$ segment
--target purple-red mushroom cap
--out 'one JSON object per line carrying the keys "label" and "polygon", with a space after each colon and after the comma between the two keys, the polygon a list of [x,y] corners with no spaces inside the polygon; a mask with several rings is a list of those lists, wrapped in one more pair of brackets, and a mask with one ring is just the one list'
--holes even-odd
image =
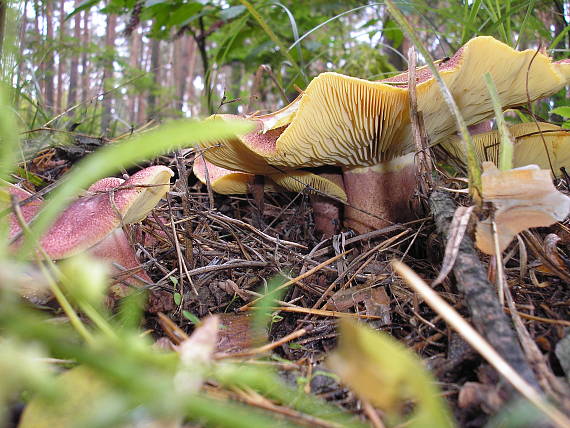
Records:
{"label": "purple-red mushroom cap", "polygon": [[[106,178],[94,183],[89,189],[89,194],[74,201],[60,215],[40,240],[40,245],[53,260],[67,258],[94,246],[121,226],[138,222],[145,218],[169,189],[170,178],[175,174],[168,168],[163,166],[152,166],[135,173],[129,179]],[[41,201],[35,200],[21,207],[24,220],[29,223],[41,208]],[[20,202],[32,195],[16,186],[9,186],[7,190]],[[10,239],[14,238],[20,231],[18,222],[14,215],[10,215]]]}

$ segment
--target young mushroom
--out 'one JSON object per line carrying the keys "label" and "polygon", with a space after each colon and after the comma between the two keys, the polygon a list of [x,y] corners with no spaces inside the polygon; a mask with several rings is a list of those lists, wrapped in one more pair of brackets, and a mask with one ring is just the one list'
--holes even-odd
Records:
{"label": "young mushroom", "polygon": [[[87,191],[88,195],[75,200],[60,215],[39,241],[41,247],[52,260],[64,259],[85,251],[99,258],[115,262],[128,270],[139,268],[140,264],[137,259],[122,227],[139,222],[145,218],[169,189],[169,181],[174,174],[169,168],[162,166],[151,166],[136,173],[126,180],[115,178],[105,178],[93,184]],[[26,223],[30,222],[41,209],[42,201],[35,199],[30,202],[21,205],[22,218]],[[12,213],[9,217],[9,240],[15,240],[12,247],[17,247],[21,241],[20,233],[21,229],[19,221]],[[5,185],[5,188],[19,203],[33,195],[13,185]],[[134,273],[146,282],[151,281],[143,269]],[[131,285],[138,286],[142,282],[131,276],[124,280]]]}
{"label": "young mushroom", "polygon": [[[298,169],[330,165],[342,167],[348,206],[345,212],[348,226],[363,232],[410,218],[412,214],[409,204],[415,192],[414,145],[409,109],[408,72],[389,79],[373,82],[334,73],[323,73],[312,80],[304,92],[290,105],[270,115],[249,117],[258,124],[257,130],[245,136],[202,145],[204,158],[216,165],[233,170],[265,175],[277,172],[289,174]],[[555,93],[570,81],[570,61],[554,63],[545,55],[532,50],[518,52],[491,37],[477,37],[466,44],[450,60],[438,62],[439,71],[454,97],[467,125],[474,125],[492,117],[494,113],[483,75],[489,71],[494,81],[504,108],[514,107]],[[426,67],[416,70],[417,109],[422,113],[430,144],[437,144],[457,132],[455,121],[443,99],[437,83]]]}

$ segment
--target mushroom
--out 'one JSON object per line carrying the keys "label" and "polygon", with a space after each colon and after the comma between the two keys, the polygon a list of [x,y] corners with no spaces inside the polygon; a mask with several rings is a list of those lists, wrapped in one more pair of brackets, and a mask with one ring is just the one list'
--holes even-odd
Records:
{"label": "mushroom", "polygon": [[[570,131],[553,124],[541,122],[537,123],[532,122],[513,125],[509,127],[509,133],[514,141],[514,149],[513,164],[514,168],[536,163],[540,169],[551,169],[555,176],[560,176],[560,167],[570,167]],[[499,132],[495,130],[475,135],[473,139],[478,157],[481,162],[488,161],[497,164],[499,159],[500,137]],[[459,137],[451,137],[440,145],[453,156],[463,161],[466,158],[463,145]]]}
{"label": "mushroom", "polygon": [[[170,178],[175,174],[168,168],[163,166],[151,166],[136,173],[126,180],[115,178],[105,178],[93,184],[88,190],[88,195],[80,198],[71,203],[68,208],[61,213],[54,223],[40,239],[39,243],[48,256],[54,260],[64,259],[85,251],[97,257],[117,263],[127,269],[134,269],[140,266],[122,227],[138,222],[146,217],[168,190]],[[43,201],[35,199],[20,206],[24,222],[30,222],[40,209]],[[15,215],[11,214],[9,218],[9,239],[16,239],[12,246],[17,247],[22,239],[17,237],[22,229]],[[19,203],[33,195],[15,185],[7,185],[6,189]],[[135,286],[142,282],[130,276],[125,282]],[[138,275],[145,281],[152,282],[143,269]]]}
{"label": "mushroom", "polygon": [[[322,193],[342,200],[346,200],[345,191],[331,180],[312,173],[308,171],[296,170],[288,173],[268,174],[265,186],[265,190],[274,192],[278,185],[293,192],[300,192],[304,190],[315,193]],[[206,173],[207,173],[213,190],[217,193],[224,194],[240,194],[248,192],[248,187],[254,183],[255,174],[245,173],[239,171],[235,171],[219,167],[206,160],[202,157],[198,157],[194,162],[193,169],[193,173],[203,184],[207,184]]]}
{"label": "mushroom", "polygon": [[[274,173],[293,174],[296,169],[329,165],[342,166],[348,205],[345,214],[348,225],[362,232],[410,218],[412,213],[408,205],[415,191],[414,145],[409,112],[408,73],[375,82],[328,72],[314,78],[303,93],[287,107],[269,115],[248,117],[257,124],[257,130],[245,136],[202,144],[205,158],[215,165],[237,171],[267,175]],[[570,61],[553,62],[545,55],[532,50],[518,52],[491,37],[478,37],[471,40],[450,59],[439,62],[439,71],[454,97],[467,125],[474,125],[493,116],[493,107],[482,75],[489,71],[495,83],[504,108],[514,107],[555,93],[570,81]],[[418,111],[422,112],[430,144],[437,144],[456,132],[455,121],[443,100],[439,87],[427,67],[416,70]]]}

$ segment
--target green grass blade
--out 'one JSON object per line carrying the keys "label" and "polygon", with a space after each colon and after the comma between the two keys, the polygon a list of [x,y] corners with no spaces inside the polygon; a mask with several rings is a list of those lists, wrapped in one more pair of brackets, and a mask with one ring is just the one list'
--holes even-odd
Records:
{"label": "green grass blade", "polygon": [[566,35],[570,30],[570,25],[568,26],[566,26],[555,38],[550,45],[548,49],[551,50],[555,48],[564,38]]}
{"label": "green grass blade", "polygon": [[[280,7],[284,10],[288,17],[293,35],[295,42],[299,40],[299,33],[296,20],[289,8],[288,8],[280,2],[277,1],[270,4]],[[303,59],[301,45],[297,43],[297,50],[300,66],[303,71],[305,67]]]}
{"label": "green grass blade", "polygon": [[2,83],[0,83],[0,179],[7,180],[12,171],[15,169],[19,142],[18,128],[14,112],[7,99],[7,87]]}
{"label": "green grass blade", "polygon": [[531,0],[528,5],[525,15],[519,29],[519,37],[518,37],[514,47],[515,49],[517,48],[522,37],[526,29],[527,22],[528,18],[533,10],[534,10],[534,7],[536,0]]}
{"label": "green grass blade", "polygon": [[258,12],[249,1],[245,0],[240,0],[241,3],[247,8],[249,12],[262,28],[271,40],[276,44],[280,51],[286,58],[291,64],[294,69],[302,76],[306,83],[308,83],[308,79],[305,73],[291,55],[285,46],[269,25],[265,20]]}
{"label": "green grass blade", "polygon": [[108,176],[123,168],[131,166],[137,162],[152,158],[160,154],[208,141],[220,139],[247,132],[252,125],[239,121],[175,121],[164,125],[159,128],[136,136],[126,141],[105,147],[78,162],[47,200],[40,214],[30,226],[31,238],[25,240],[21,248],[21,255],[25,257],[29,253],[33,245],[33,238],[37,239],[51,224],[56,217],[79,192],[97,180]]}
{"label": "green grass blade", "polygon": [[509,132],[503,115],[501,102],[491,75],[488,72],[484,74],[484,79],[491,97],[500,136],[499,161],[498,169],[503,170],[510,170],[513,166],[513,143],[511,140]]}

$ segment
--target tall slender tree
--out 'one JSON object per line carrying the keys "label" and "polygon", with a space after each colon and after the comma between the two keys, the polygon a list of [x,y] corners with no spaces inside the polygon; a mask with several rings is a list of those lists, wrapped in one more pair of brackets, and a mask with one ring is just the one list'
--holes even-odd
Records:
{"label": "tall slender tree", "polygon": [[89,14],[86,10],[83,14],[83,28],[81,44],[82,48],[81,61],[81,100],[84,101],[88,99],[90,95],[89,63],[88,56],[89,47],[90,41],[90,35]]}
{"label": "tall slender tree", "polygon": [[[3,47],[5,31],[6,21],[6,17],[7,7],[6,0],[0,0],[0,58],[2,57],[3,51]],[[3,65],[3,61],[0,61],[2,63]]]}
{"label": "tall slender tree", "polygon": [[[141,60],[142,38],[142,34],[138,28],[136,28],[131,32],[129,40],[130,48],[129,47],[130,54],[129,65],[132,70],[136,70],[141,68]],[[129,116],[129,120],[131,124],[135,124],[137,120],[136,112],[139,107],[138,102],[139,98],[136,94],[132,94],[129,98],[128,103]]]}
{"label": "tall slender tree", "polygon": [[110,124],[113,105],[113,94],[111,90],[113,84],[112,80],[113,76],[113,67],[115,51],[115,42],[116,34],[117,16],[113,13],[109,13],[107,17],[105,43],[104,65],[103,72],[103,101],[102,103],[103,107],[101,119],[101,132],[104,134],[108,133]]}
{"label": "tall slender tree", "polygon": [[157,119],[158,115],[157,89],[159,86],[161,70],[160,69],[160,39],[152,39],[151,44],[151,55],[150,70],[153,76],[153,84],[150,90],[147,98],[148,114],[148,120]]}
{"label": "tall slender tree", "polygon": [[64,45],[65,39],[65,0],[60,0],[59,5],[59,48],[57,54],[58,59],[57,72],[56,106],[55,111],[58,113],[64,109],[63,94],[64,94],[63,87],[64,75],[65,57],[64,53],[65,53]]}
{"label": "tall slender tree", "polygon": [[53,0],[45,0],[45,10],[46,36],[47,48],[45,54],[46,59],[45,64],[44,76],[45,86],[45,94],[46,110],[53,113],[55,105],[54,92],[55,92],[54,83],[55,72],[54,67],[55,67],[54,60],[54,41],[53,8]]}
{"label": "tall slender tree", "polygon": [[[79,70],[79,61],[78,56],[76,51],[71,56],[69,75],[69,88],[67,104],[69,108],[77,103]],[[74,25],[73,36],[76,42],[79,42],[81,38],[81,14],[77,13],[74,17]],[[75,0],[75,8],[80,4],[80,0]],[[71,111],[70,114],[74,114]]]}

